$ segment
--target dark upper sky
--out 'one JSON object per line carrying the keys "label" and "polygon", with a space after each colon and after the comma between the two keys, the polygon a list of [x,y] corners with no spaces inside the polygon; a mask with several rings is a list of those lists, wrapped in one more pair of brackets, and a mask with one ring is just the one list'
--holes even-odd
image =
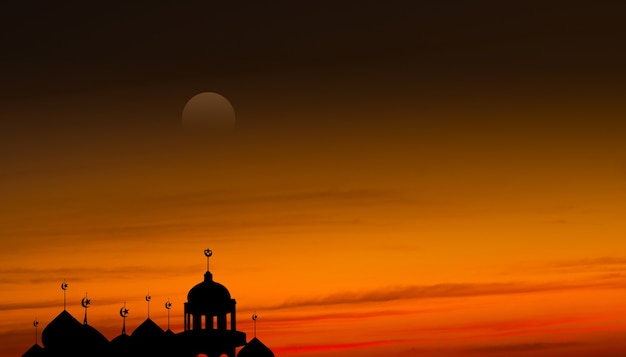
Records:
{"label": "dark upper sky", "polygon": [[319,85],[336,85],[337,76],[357,77],[362,81],[384,82],[400,90],[420,88],[420,82],[441,82],[461,84],[477,81],[517,84],[521,77],[527,84],[536,81],[572,81],[572,75],[583,81],[610,81],[623,74],[626,51],[623,45],[623,6],[617,2],[523,1],[408,1],[352,1],[346,2],[307,2],[279,1],[266,4],[254,3],[245,6],[239,3],[207,1],[109,3],[96,6],[77,1],[59,2],[4,1],[0,14],[2,49],[2,96],[6,99],[117,90],[139,90],[156,86],[182,86],[198,82],[254,81],[256,76],[272,77],[276,81],[319,78]]}
{"label": "dark upper sky", "polygon": [[[181,110],[187,100],[200,91],[222,92],[233,104],[238,115],[238,130],[258,130],[259,126],[277,128],[291,132],[312,127],[350,126],[357,116],[367,121],[362,114],[399,110],[416,118],[447,110],[482,115],[496,107],[532,111],[549,104],[576,112],[578,105],[622,111],[621,101],[625,76],[626,49],[623,45],[623,5],[617,2],[527,1],[342,1],[241,3],[203,1],[108,3],[97,6],[78,1],[58,2],[4,1],[0,8],[2,54],[0,58],[2,139],[12,152],[16,148],[7,141],[28,140],[55,131],[72,141],[86,131],[144,131],[148,119],[152,128],[178,131]],[[294,113],[308,114],[293,121]],[[449,112],[438,116],[450,120]]]}

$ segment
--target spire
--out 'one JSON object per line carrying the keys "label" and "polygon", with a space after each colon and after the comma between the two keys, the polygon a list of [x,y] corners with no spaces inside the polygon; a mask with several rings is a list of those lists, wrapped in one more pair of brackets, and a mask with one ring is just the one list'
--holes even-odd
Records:
{"label": "spire", "polygon": [[61,285],[61,289],[63,290],[64,298],[64,303],[63,308],[65,312],[66,309],[66,291],[68,287],[68,283],[67,285],[65,278],[63,282]]}
{"label": "spire", "polygon": [[148,320],[150,317],[150,305],[151,297],[149,293],[148,293],[145,298],[146,302],[147,302],[148,310]]}
{"label": "spire", "polygon": [[123,319],[122,335],[126,335],[126,330],[125,321],[129,313],[129,309],[126,308],[126,302],[125,302],[123,307],[120,310],[120,315]]}
{"label": "spire", "polygon": [[211,250],[207,248],[207,249],[204,250],[204,254],[207,258],[207,272],[209,272],[209,260],[212,255],[213,254]]}
{"label": "spire", "polygon": [[212,250],[211,250],[207,248],[207,249],[204,250],[204,255],[206,256],[207,260],[207,267],[205,275],[205,282],[209,282],[213,280],[212,275],[212,274],[209,269],[209,260],[213,253]]}
{"label": "spire", "polygon": [[38,343],[38,327],[39,323],[36,317],[34,321],[33,320],[33,325],[35,329],[35,345],[39,344]]}
{"label": "spire", "polygon": [[81,300],[81,304],[85,311],[84,312],[84,319],[83,324],[86,325],[87,325],[87,310],[89,306],[91,303],[91,301],[88,297],[87,293],[86,291],[85,297]]}
{"label": "spire", "polygon": [[252,316],[252,318],[254,326],[254,338],[256,338],[256,325],[257,321],[256,321],[258,318],[258,314],[257,316],[256,311]]}
{"label": "spire", "polygon": [[170,311],[172,304],[169,300],[169,297],[167,301],[165,304],[165,308],[167,309],[168,317],[168,330],[170,330]]}

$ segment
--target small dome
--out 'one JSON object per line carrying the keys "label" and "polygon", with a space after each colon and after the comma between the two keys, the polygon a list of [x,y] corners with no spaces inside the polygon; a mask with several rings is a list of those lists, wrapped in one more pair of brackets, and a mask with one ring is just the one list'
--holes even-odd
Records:
{"label": "small dome", "polygon": [[130,336],[126,334],[121,334],[111,340],[111,346],[115,348],[116,350],[126,348],[130,345]]}
{"label": "small dome", "polygon": [[138,356],[162,355],[163,339],[165,335],[164,331],[154,322],[149,318],[148,318],[134,330],[130,336],[131,348],[132,352],[135,356],[140,355]]}
{"label": "small dome", "polygon": [[163,336],[164,332],[158,325],[149,318],[148,318],[134,330],[131,334],[131,339],[137,341],[145,341],[157,339]]}
{"label": "small dome", "polygon": [[169,329],[164,332],[164,333],[167,338],[169,338],[176,335],[175,334],[171,329]]}
{"label": "small dome", "polygon": [[108,345],[109,342],[107,338],[95,328],[85,323],[83,326],[83,343],[84,343],[90,346],[99,347]]}
{"label": "small dome", "polygon": [[192,313],[198,313],[215,315],[219,313],[231,312],[232,306],[230,293],[223,285],[213,281],[212,274],[208,271],[204,274],[205,280],[193,287],[189,292],[187,296],[189,306]]}
{"label": "small dome", "polygon": [[44,354],[44,350],[39,344],[35,344],[23,354],[22,357],[42,357]]}
{"label": "small dome", "polygon": [[126,334],[121,334],[111,340],[110,345],[111,355],[121,357],[130,356],[132,355],[131,344],[131,337]]}
{"label": "small dome", "polygon": [[236,357],[275,357],[274,353],[266,346],[259,340],[255,337],[247,343],[239,352]]}

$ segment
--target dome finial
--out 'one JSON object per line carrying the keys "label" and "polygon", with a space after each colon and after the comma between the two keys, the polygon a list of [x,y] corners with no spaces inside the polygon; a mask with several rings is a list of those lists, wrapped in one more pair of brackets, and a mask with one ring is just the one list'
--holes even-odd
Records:
{"label": "dome finial", "polygon": [[165,308],[167,309],[168,317],[168,330],[170,330],[170,310],[172,306],[172,304],[168,298],[167,302],[165,304]]}
{"label": "dome finial", "polygon": [[213,253],[212,250],[211,250],[207,248],[207,249],[204,250],[204,254],[207,258],[207,273],[209,270],[209,260]]}
{"label": "dome finial", "polygon": [[150,317],[150,305],[151,297],[149,293],[145,296],[146,303],[147,301],[148,309],[148,320]]}
{"label": "dome finial", "polygon": [[65,311],[66,309],[66,291],[68,287],[68,283],[67,285],[65,278],[63,282],[61,285],[61,289],[63,290],[64,298],[64,303],[63,307]]}
{"label": "dome finial", "polygon": [[256,339],[256,321],[258,318],[258,314],[257,316],[256,311],[252,316],[252,318],[254,326],[254,336]]}
{"label": "dome finial", "polygon": [[86,291],[85,297],[81,300],[81,304],[84,309],[85,309],[84,316],[84,325],[87,325],[87,309],[91,303],[91,301],[88,297],[87,293]]}
{"label": "dome finial", "polygon": [[126,335],[126,330],[125,321],[129,313],[129,309],[126,306],[126,302],[124,302],[124,304],[122,308],[120,310],[120,315],[123,319],[122,335]]}
{"label": "dome finial", "polygon": [[35,329],[35,344],[39,343],[38,342],[38,328],[39,322],[36,317],[34,321],[33,320],[33,325]]}

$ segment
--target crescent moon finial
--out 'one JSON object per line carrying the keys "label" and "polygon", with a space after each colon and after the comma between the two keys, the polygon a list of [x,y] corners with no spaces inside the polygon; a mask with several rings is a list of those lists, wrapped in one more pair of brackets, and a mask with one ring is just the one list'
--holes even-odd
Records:
{"label": "crescent moon finial", "polygon": [[123,306],[120,310],[120,315],[123,319],[122,335],[126,335],[126,330],[125,321],[129,313],[129,311],[126,307],[126,301]]}
{"label": "crescent moon finial", "polygon": [[254,336],[256,339],[256,325],[257,321],[256,321],[258,318],[258,316],[255,311],[252,316],[252,318],[254,326]]}
{"label": "crescent moon finial", "polygon": [[204,250],[204,255],[206,256],[207,260],[207,272],[209,272],[209,262],[211,255],[212,257],[213,251],[208,248]]}
{"label": "crescent moon finial", "polygon": [[145,298],[146,301],[148,305],[148,319],[150,316],[150,305],[151,297],[149,293],[148,293]]}
{"label": "crescent moon finial", "polygon": [[66,309],[66,291],[68,287],[68,285],[65,279],[64,280],[62,284],[61,282],[61,289],[63,290],[64,300],[63,304],[64,312]]}
{"label": "crescent moon finial", "polygon": [[120,316],[125,319],[128,315],[129,313],[129,309],[125,307],[127,306],[125,304],[120,310]]}
{"label": "crescent moon finial", "polygon": [[39,322],[36,317],[36,319],[33,321],[33,325],[35,329],[35,344],[39,343],[38,342],[38,328]]}
{"label": "crescent moon finial", "polygon": [[170,310],[172,306],[172,304],[168,298],[167,302],[165,304],[165,308],[167,309],[168,319],[168,331],[170,331]]}
{"label": "crescent moon finial", "polygon": [[91,301],[88,297],[87,293],[86,293],[84,298],[81,300],[81,304],[82,306],[85,310],[84,317],[84,322],[83,320],[84,325],[87,325],[87,309],[91,303]]}
{"label": "crescent moon finial", "polygon": [[87,308],[88,308],[91,303],[91,299],[87,298],[87,292],[85,296],[81,301],[81,303],[82,307]]}

